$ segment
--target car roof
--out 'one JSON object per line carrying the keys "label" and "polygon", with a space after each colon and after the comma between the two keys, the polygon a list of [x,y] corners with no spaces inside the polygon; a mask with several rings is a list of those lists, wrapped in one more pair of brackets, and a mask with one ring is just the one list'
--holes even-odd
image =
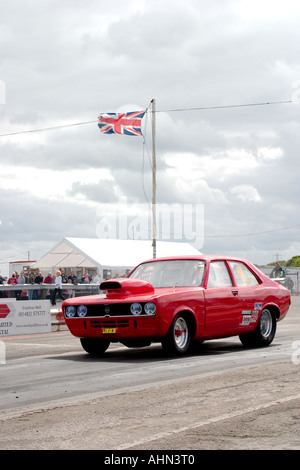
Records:
{"label": "car roof", "polygon": [[218,261],[216,260],[222,261],[226,260],[233,261],[237,261],[249,263],[249,261],[245,259],[236,257],[220,255],[208,255],[200,254],[198,255],[185,255],[177,256],[161,257],[153,259],[148,259],[139,264],[141,264],[153,261],[155,262],[158,261],[179,260],[201,260],[209,262],[212,261]]}

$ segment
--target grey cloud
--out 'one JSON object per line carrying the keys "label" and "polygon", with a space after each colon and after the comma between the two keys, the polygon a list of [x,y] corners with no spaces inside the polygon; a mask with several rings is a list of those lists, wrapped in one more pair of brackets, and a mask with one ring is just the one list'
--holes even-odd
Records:
{"label": "grey cloud", "polygon": [[[42,240],[55,242],[64,236],[94,236],[93,207],[80,205],[77,198],[81,194],[87,202],[117,203],[121,194],[129,203],[151,201],[151,122],[148,114],[145,140],[101,134],[96,124],[99,112],[114,112],[130,103],[144,109],[154,97],[159,111],[183,108],[187,111],[157,113],[157,196],[160,203],[201,203],[205,204],[206,251],[248,253],[254,261],[269,261],[274,250],[286,253],[297,246],[298,230],[275,231],[297,222],[299,187],[297,174],[299,139],[299,105],[290,104],[190,111],[190,108],[288,100],[300,95],[296,85],[300,79],[298,11],[283,17],[245,17],[238,14],[239,1],[182,1],[121,2],[107,3],[104,10],[99,1],[61,1],[27,2],[15,0],[5,2],[0,0],[1,79],[6,84],[6,105],[0,105],[1,133],[95,120],[94,123],[8,139],[0,138],[0,166],[15,165],[16,173],[29,166],[56,171],[78,169],[82,171],[82,179],[75,178],[64,204],[16,191],[12,200],[0,179],[2,199],[0,230],[7,243],[38,243]],[[172,167],[181,154],[188,170],[187,154],[194,155],[193,165],[198,177],[193,179]],[[102,179],[99,183],[85,181],[84,172],[88,169],[109,169],[111,180]],[[269,235],[242,237],[209,238],[209,235],[252,233],[261,230],[275,230]],[[283,152],[281,158],[266,158],[260,148],[279,148]],[[232,155],[233,150],[240,152],[240,160],[235,160]],[[248,159],[254,159],[251,167]]]}
{"label": "grey cloud", "polygon": [[99,181],[98,184],[86,184],[79,182],[74,182],[71,189],[66,192],[72,201],[72,197],[80,195],[84,196],[88,201],[92,201],[100,203],[117,203],[119,200],[114,183],[110,181]]}

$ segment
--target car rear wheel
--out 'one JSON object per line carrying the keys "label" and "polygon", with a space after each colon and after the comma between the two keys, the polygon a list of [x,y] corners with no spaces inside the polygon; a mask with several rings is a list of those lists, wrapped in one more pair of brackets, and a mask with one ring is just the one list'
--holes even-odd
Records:
{"label": "car rear wheel", "polygon": [[188,322],[183,315],[180,314],[175,317],[169,330],[166,336],[162,342],[163,349],[169,354],[176,355],[181,355],[185,354],[188,350],[190,345],[191,339],[191,330]]}
{"label": "car rear wheel", "polygon": [[110,341],[105,339],[93,338],[80,338],[80,341],[83,348],[86,352],[93,356],[100,356],[106,351],[110,344]]}
{"label": "car rear wheel", "polygon": [[240,339],[243,345],[247,347],[261,347],[268,346],[273,340],[275,336],[276,330],[276,319],[274,313],[267,308],[265,308],[262,312],[260,316],[258,324],[256,328],[253,332],[247,333],[240,335]]}

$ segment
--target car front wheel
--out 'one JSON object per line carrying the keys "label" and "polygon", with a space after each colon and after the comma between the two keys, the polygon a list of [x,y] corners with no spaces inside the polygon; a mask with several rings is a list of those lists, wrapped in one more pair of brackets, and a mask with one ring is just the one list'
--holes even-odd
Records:
{"label": "car front wheel", "polygon": [[268,346],[273,340],[275,336],[276,330],[276,319],[274,313],[267,308],[265,308],[262,312],[260,316],[258,324],[256,328],[253,332],[247,333],[240,335],[240,339],[243,345],[247,347],[261,347]]}
{"label": "car front wheel", "polygon": [[181,355],[185,354],[188,350],[190,345],[191,339],[191,330],[188,322],[183,315],[179,314],[174,319],[168,332],[166,336],[162,342],[163,349],[169,354],[174,355]]}
{"label": "car front wheel", "polygon": [[110,341],[105,339],[93,338],[80,338],[80,341],[83,348],[86,352],[93,356],[100,356],[106,351],[110,344]]}

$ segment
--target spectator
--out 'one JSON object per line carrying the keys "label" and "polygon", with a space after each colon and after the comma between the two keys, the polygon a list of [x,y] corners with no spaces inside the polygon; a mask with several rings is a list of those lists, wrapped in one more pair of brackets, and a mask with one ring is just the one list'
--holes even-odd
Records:
{"label": "spectator", "polygon": [[62,267],[62,269],[60,269],[62,281],[62,283],[67,283],[68,281],[68,280],[66,276],[65,271]]}
{"label": "spectator", "polygon": [[65,300],[65,299],[62,294],[62,278],[60,270],[57,270],[56,273],[55,284],[55,288],[52,293],[51,299],[51,303],[52,305],[56,305],[56,294],[58,294],[58,296],[61,300]]}
{"label": "spectator", "polygon": [[87,270],[84,275],[83,277],[82,275],[81,282],[82,280],[82,284],[88,284],[90,283],[92,279]]}
{"label": "spectator", "polygon": [[72,284],[77,284],[77,277],[74,271],[71,271],[70,275],[68,277],[68,281],[72,280],[71,281]]}
{"label": "spectator", "polygon": [[270,277],[273,278],[285,278],[286,274],[284,268],[283,269],[278,261],[275,264],[275,266],[271,273]]}
{"label": "spectator", "polygon": [[43,277],[41,273],[42,272],[38,272],[38,273],[35,278],[35,283],[40,284],[43,282]]}
{"label": "spectator", "polygon": [[[51,272],[50,271],[46,277],[45,276],[44,283],[49,284],[54,284],[54,282],[55,282]],[[46,299],[50,299],[51,297],[51,290],[47,290],[45,294]]]}
{"label": "spectator", "polygon": [[[22,285],[25,284],[26,280],[25,277],[24,272],[23,270],[17,280],[18,284]],[[22,295],[22,290],[16,292],[16,297],[19,301]]]}
{"label": "spectator", "polygon": [[100,285],[101,280],[101,276],[97,273],[95,273],[92,279],[92,283],[97,284],[99,283]]}
{"label": "spectator", "polygon": [[25,284],[26,282],[26,280],[25,275],[23,270],[20,275],[17,280],[18,280],[18,284]]}
{"label": "spectator", "polygon": [[[16,278],[16,274],[17,273],[13,272],[11,277],[8,280],[8,284],[10,285],[14,285],[18,284],[17,277]],[[17,291],[9,291],[9,297],[15,297]]]}
{"label": "spectator", "polygon": [[[40,284],[43,283],[43,277],[41,273],[42,272],[38,272],[38,273],[35,278],[35,282],[36,284]],[[40,292],[39,290],[35,290],[33,295],[33,299],[37,300],[38,299],[40,298]]]}
{"label": "spectator", "polygon": [[17,279],[16,274],[14,271],[11,276],[8,280],[8,284],[16,284],[18,283]]}
{"label": "spectator", "polygon": [[53,280],[52,274],[50,271],[46,277],[45,276],[44,283],[50,283],[50,284],[54,283],[54,278]]}
{"label": "spectator", "polygon": [[[29,284],[34,285],[35,283],[35,276],[33,272],[31,272],[29,276],[28,283]],[[33,292],[35,292],[31,289],[28,289],[28,299],[31,300],[33,299]]]}

